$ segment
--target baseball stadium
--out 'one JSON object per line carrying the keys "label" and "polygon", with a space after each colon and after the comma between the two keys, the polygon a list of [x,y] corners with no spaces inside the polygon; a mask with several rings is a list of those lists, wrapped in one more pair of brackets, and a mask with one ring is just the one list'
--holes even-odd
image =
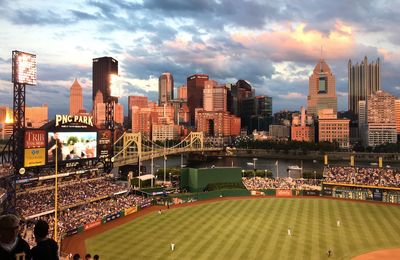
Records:
{"label": "baseball stadium", "polygon": [[[35,242],[36,226],[41,220],[48,224],[48,235],[58,242],[62,259],[78,259],[89,254],[99,256],[103,259],[359,259],[395,259],[400,257],[400,225],[398,220],[400,215],[400,170],[396,167],[383,167],[382,161],[376,166],[356,166],[352,157],[351,166],[329,165],[325,156],[325,165],[320,173],[310,176],[289,172],[284,176],[275,176],[267,169],[256,169],[254,159],[254,168],[250,170],[243,167],[183,167],[170,169],[160,168],[155,172],[147,172],[141,162],[163,154],[165,163],[168,154],[188,152],[190,157],[199,157],[198,151],[221,152],[219,148],[206,146],[202,134],[193,132],[181,142],[166,149],[144,139],[141,135],[124,133],[111,147],[110,132],[87,125],[91,121],[77,118],[77,123],[65,116],[65,126],[60,115],[58,123],[50,122],[41,129],[26,130],[24,137],[24,171],[10,175],[14,170],[11,164],[1,164],[1,198],[2,206],[15,209],[15,213],[22,220],[19,229],[22,238],[32,247]],[[226,158],[235,156],[227,152]],[[13,193],[16,201],[11,200]]]}

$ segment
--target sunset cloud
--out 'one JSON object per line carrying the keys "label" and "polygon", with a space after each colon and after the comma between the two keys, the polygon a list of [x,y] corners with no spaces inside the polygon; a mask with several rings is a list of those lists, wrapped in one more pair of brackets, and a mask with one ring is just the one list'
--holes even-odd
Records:
{"label": "sunset cloud", "polygon": [[[273,97],[274,111],[282,109],[296,109],[305,104],[308,91],[308,79],[322,54],[336,77],[339,110],[347,109],[347,61],[360,62],[366,55],[370,61],[380,58],[382,67],[381,80],[383,88],[395,95],[400,95],[400,59],[398,25],[400,21],[399,9],[400,3],[395,1],[347,0],[326,1],[318,0],[303,1],[211,0],[184,1],[166,0],[124,1],[90,0],[86,1],[29,1],[17,0],[12,1],[0,1],[0,26],[2,30],[0,54],[0,104],[9,104],[12,97],[10,80],[11,68],[11,51],[15,49],[36,53],[38,58],[38,86],[30,89],[27,98],[28,105],[48,102],[50,111],[68,111],[69,88],[76,76],[83,85],[85,108],[91,108],[91,88],[92,58],[110,55],[117,59],[125,96],[135,94],[146,95],[153,100],[157,100],[158,78],[166,70],[173,74],[176,87],[186,83],[187,76],[196,73],[207,73],[213,79],[221,83],[234,83],[239,79],[249,80],[259,95],[269,95]],[[54,96],[60,97],[61,102],[55,102]],[[123,104],[127,103],[126,98],[120,98]]]}

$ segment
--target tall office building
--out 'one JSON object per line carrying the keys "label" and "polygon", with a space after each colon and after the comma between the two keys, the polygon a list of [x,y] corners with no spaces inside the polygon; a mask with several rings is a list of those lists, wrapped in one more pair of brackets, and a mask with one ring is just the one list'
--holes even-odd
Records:
{"label": "tall office building", "polygon": [[128,96],[128,125],[131,126],[132,122],[132,107],[135,106],[139,107],[140,108],[147,108],[148,106],[148,97],[142,96]]}
{"label": "tall office building", "polygon": [[312,115],[317,116],[319,110],[324,109],[332,109],[334,113],[337,113],[337,105],[336,86],[336,82],[335,77],[332,73],[327,63],[322,59],[316,64],[313,73],[309,78],[309,94],[307,98],[307,112]]}
{"label": "tall office building", "polygon": [[396,143],[397,141],[396,121],[395,112],[395,97],[384,91],[379,90],[367,98],[367,116],[368,138],[367,142],[368,146],[375,146],[387,143]]}
{"label": "tall office building", "polygon": [[395,102],[395,112],[396,122],[396,126],[397,134],[400,135],[400,99],[396,99]]}
{"label": "tall office building", "polygon": [[255,96],[257,97],[252,97],[241,100],[240,104],[241,118],[241,123],[243,128],[247,128],[247,132],[250,133],[254,130],[261,131],[268,131],[269,127],[273,120],[272,113],[272,97],[266,96]]}
{"label": "tall office building", "polygon": [[205,86],[203,92],[203,107],[205,111],[227,111],[227,90],[225,86],[218,86],[217,82],[213,80],[208,80],[204,82]]}
{"label": "tall office building", "polygon": [[159,105],[163,105],[163,104],[167,103],[174,98],[174,80],[172,74],[168,72],[164,72],[159,78]]}
{"label": "tall office building", "polygon": [[352,65],[352,61],[349,59],[348,66],[348,109],[354,113],[354,115],[358,115],[358,102],[368,99],[366,98],[380,89],[380,60],[379,58],[375,61],[369,64],[366,55],[364,59],[360,64],[358,63]]}
{"label": "tall office building", "polygon": [[367,137],[366,139],[367,133],[367,113],[366,100],[360,100],[358,103],[358,113],[357,117],[358,121],[358,137],[366,143]]}
{"label": "tall office building", "polygon": [[105,123],[105,103],[103,103],[103,96],[101,91],[98,91],[93,102],[93,114],[94,124],[99,128],[103,127]]}
{"label": "tall office building", "polygon": [[[248,82],[244,80],[238,80],[233,86],[232,84],[229,93],[227,102],[228,104],[228,109],[231,113],[236,115],[238,116],[242,116],[242,104],[243,100],[250,98],[255,96],[255,92],[254,90]],[[242,125],[243,123],[243,117],[242,119]]]}
{"label": "tall office building", "polygon": [[187,101],[187,86],[183,85],[179,87],[178,88],[178,99],[180,100]]}
{"label": "tall office building", "polygon": [[118,75],[118,61],[111,57],[102,57],[93,59],[93,70],[92,74],[93,84],[92,99],[94,102],[97,92],[101,91],[102,94],[104,102],[105,100],[106,102],[111,95],[111,75]]}
{"label": "tall office building", "polygon": [[203,94],[204,84],[209,78],[209,76],[205,74],[196,74],[189,76],[187,79],[187,96],[189,109],[190,121],[191,125],[194,126],[195,124],[195,109],[198,108],[202,108],[203,106]]}
{"label": "tall office building", "polygon": [[72,115],[76,115],[80,113],[83,109],[83,99],[82,88],[80,84],[78,83],[77,79],[75,79],[70,89],[70,110],[69,114]]}

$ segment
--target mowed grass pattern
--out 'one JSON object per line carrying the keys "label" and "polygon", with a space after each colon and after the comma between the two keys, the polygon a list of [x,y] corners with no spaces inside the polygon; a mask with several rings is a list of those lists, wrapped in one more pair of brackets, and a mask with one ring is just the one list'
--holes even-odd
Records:
{"label": "mowed grass pattern", "polygon": [[[327,259],[327,250],[331,249],[333,254],[329,259],[349,259],[353,256],[366,252],[383,248],[400,247],[400,207],[345,201],[318,199],[285,199],[268,198],[252,200],[228,200],[169,210],[160,215],[155,212],[86,240],[86,248],[92,255],[99,254],[103,260],[120,259],[306,259]],[[176,243],[175,251],[171,252],[170,243]],[[288,226],[293,230],[293,236],[288,236]],[[337,227],[336,220],[341,220],[341,227]]]}

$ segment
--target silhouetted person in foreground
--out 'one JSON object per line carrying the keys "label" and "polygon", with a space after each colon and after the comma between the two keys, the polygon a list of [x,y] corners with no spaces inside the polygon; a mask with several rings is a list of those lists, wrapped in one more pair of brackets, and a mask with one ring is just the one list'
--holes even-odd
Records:
{"label": "silhouetted person in foreground", "polygon": [[38,220],[34,228],[34,233],[37,244],[36,246],[32,248],[32,259],[35,260],[57,260],[59,259],[58,254],[58,245],[56,241],[52,239],[47,237],[48,235],[48,231],[49,227],[46,221],[40,220]]}
{"label": "silhouetted person in foreground", "polygon": [[0,260],[30,259],[31,257],[29,244],[18,234],[19,230],[20,219],[16,216],[12,214],[7,214],[9,215],[4,215],[0,216]]}

